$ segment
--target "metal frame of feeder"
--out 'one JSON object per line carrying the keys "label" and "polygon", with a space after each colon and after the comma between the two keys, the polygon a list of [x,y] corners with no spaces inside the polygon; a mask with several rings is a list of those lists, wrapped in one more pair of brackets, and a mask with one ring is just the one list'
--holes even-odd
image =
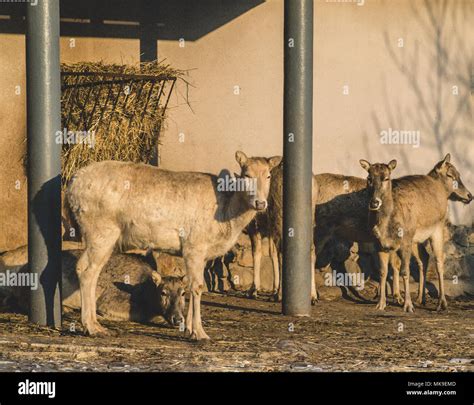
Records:
{"label": "metal frame of feeder", "polygon": [[[113,101],[112,111],[115,110],[122,94],[125,94],[124,106],[126,107],[130,93],[122,91],[126,85],[132,86],[134,84],[141,82],[151,82],[152,84],[148,92],[141,117],[142,120],[146,114],[155,115],[160,106],[160,101],[165,89],[167,82],[171,82],[165,101],[161,108],[165,112],[177,78],[173,76],[165,75],[129,74],[114,72],[95,72],[91,71],[77,72],[63,71],[61,74],[63,83],[61,87],[62,91],[70,90],[68,95],[63,98],[65,98],[64,107],[68,107],[69,103],[76,95],[79,88],[89,87],[89,91],[84,102],[86,104],[94,91],[94,87],[100,88],[95,97],[95,102],[91,112],[87,114],[85,107],[82,111],[82,119],[74,123],[78,128],[82,122],[85,131],[90,128],[103,88],[108,87],[106,100],[101,109],[99,123],[101,122],[108,103],[113,92],[112,90],[114,85],[122,85],[121,89],[117,93]],[[155,102],[154,108],[152,107],[150,112],[147,113],[147,108],[155,88],[156,83],[159,83],[159,92]],[[100,77],[109,79],[111,80],[98,80],[90,82],[80,82],[80,77]],[[136,100],[139,100],[143,89],[143,84],[139,89]],[[113,120],[113,116],[111,114],[107,126],[109,129]],[[68,77],[76,78],[72,83],[68,83]],[[65,125],[67,128],[70,123],[68,115]],[[89,120],[86,115],[90,115]]]}

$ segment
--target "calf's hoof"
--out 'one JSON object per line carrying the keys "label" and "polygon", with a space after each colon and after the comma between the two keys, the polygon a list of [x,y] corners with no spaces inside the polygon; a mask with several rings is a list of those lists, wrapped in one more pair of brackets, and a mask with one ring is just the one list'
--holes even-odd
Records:
{"label": "calf's hoof", "polygon": [[384,311],[386,307],[386,302],[381,300],[377,303],[376,308],[376,309],[380,311]]}
{"label": "calf's hoof", "polygon": [[437,311],[442,311],[447,310],[447,302],[445,298],[444,297],[440,299],[437,307]]}
{"label": "calf's hoof", "polygon": [[190,340],[195,341],[199,341],[210,340],[210,337],[202,329],[200,330],[196,330],[192,332],[190,336]]}
{"label": "calf's hoof", "polygon": [[270,301],[276,302],[280,302],[282,301],[282,297],[280,293],[279,295],[279,292],[273,292],[270,299],[272,300]]}
{"label": "calf's hoof", "polygon": [[405,301],[404,307],[403,308],[404,312],[414,313],[414,307],[411,301]]}
{"label": "calf's hoof", "polygon": [[111,335],[111,332],[106,328],[102,326],[97,322],[92,322],[85,326],[84,327],[84,331],[86,335],[91,336],[107,336]]}
{"label": "calf's hoof", "polygon": [[419,305],[421,306],[425,306],[426,302],[425,298],[424,300],[423,297],[418,296],[415,302]]}
{"label": "calf's hoof", "polygon": [[394,296],[395,301],[400,305],[403,305],[404,304],[404,300],[402,296],[399,294],[398,294]]}
{"label": "calf's hoof", "polygon": [[311,299],[311,305],[314,305],[312,306],[316,305],[317,301],[318,303],[318,296],[312,296]]}

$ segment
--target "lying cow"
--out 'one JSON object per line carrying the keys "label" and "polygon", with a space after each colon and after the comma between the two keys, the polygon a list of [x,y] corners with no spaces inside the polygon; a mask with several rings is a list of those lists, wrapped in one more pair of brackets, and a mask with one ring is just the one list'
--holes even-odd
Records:
{"label": "lying cow", "polygon": [[[98,313],[104,318],[112,320],[128,320],[142,322],[147,322],[158,316],[162,316],[169,324],[176,326],[184,322],[184,318],[186,277],[172,276],[164,276],[150,266],[145,259],[137,256],[125,254],[114,254],[104,268],[99,277],[96,296]],[[76,263],[83,251],[77,250],[62,251],[62,278],[63,308],[68,309],[81,309],[79,283],[75,269]],[[23,312],[28,312],[28,287],[11,288],[11,295],[8,299],[9,306],[13,306]],[[18,271],[27,271],[26,265]]]}

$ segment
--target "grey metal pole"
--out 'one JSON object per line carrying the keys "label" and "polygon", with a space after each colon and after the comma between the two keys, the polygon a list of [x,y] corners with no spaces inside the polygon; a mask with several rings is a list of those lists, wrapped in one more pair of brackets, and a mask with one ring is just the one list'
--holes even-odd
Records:
{"label": "grey metal pole", "polygon": [[283,226],[283,266],[282,273],[283,313],[287,315],[300,316],[310,315],[311,305],[311,274],[312,214],[311,200],[312,188],[312,107],[313,85],[313,0],[285,0],[284,7],[284,149]]}
{"label": "grey metal pole", "polygon": [[27,93],[28,207],[28,249],[29,271],[38,278],[38,289],[31,291],[29,320],[39,324],[59,328],[61,324],[61,302],[60,298],[61,274],[61,144],[55,142],[55,134],[61,127],[59,40],[59,0],[39,0],[34,3],[27,4],[26,57]]}

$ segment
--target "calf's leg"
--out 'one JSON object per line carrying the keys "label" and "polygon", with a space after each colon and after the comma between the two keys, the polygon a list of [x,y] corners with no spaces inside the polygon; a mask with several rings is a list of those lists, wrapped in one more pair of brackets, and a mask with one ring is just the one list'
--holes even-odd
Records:
{"label": "calf's leg", "polygon": [[379,300],[376,309],[380,310],[384,310],[386,306],[386,288],[388,269],[388,265],[389,261],[390,253],[381,251],[379,253],[378,251],[380,270],[380,277]]}
{"label": "calf's leg", "polygon": [[416,303],[420,305],[424,305],[426,301],[425,288],[425,274],[427,266],[427,260],[422,260],[426,258],[426,253],[421,245],[417,244],[414,244],[412,253],[418,266],[419,274],[418,294],[417,296]]}
{"label": "calf's leg", "polygon": [[203,270],[205,262],[204,258],[191,252],[184,253],[184,257],[186,268],[186,272],[189,279],[190,299],[186,322],[186,331],[192,340],[198,340],[209,339],[209,337],[204,330],[202,326],[201,313],[201,299],[204,282]]}
{"label": "calf's leg", "polygon": [[412,302],[410,292],[410,284],[409,286],[410,278],[410,262],[412,250],[411,244],[408,246],[404,246],[400,249],[401,263],[401,270],[404,286],[405,297],[404,304],[403,308],[405,312],[414,312],[414,308]]}
{"label": "calf's leg", "polygon": [[279,262],[278,271],[278,276],[279,280],[277,286],[278,284],[278,288],[275,292],[274,290],[272,297],[273,301],[277,302],[281,302],[282,300],[282,281],[281,283],[282,277],[282,270],[283,266],[282,262],[283,262],[282,252],[278,248],[278,264]]}
{"label": "calf's leg", "polygon": [[281,281],[280,276],[280,268],[277,249],[273,240],[270,236],[269,239],[269,252],[271,257],[273,270],[273,294],[277,293],[279,290]]}
{"label": "calf's leg", "polygon": [[432,247],[433,251],[436,261],[436,266],[439,284],[439,288],[438,295],[439,297],[437,309],[439,311],[447,309],[447,303],[445,295],[444,286],[444,252],[443,248],[444,242],[444,227],[440,226],[434,233],[431,238]]}
{"label": "calf's leg", "polygon": [[104,334],[108,331],[98,323],[96,313],[96,290],[98,278],[103,267],[110,257],[116,242],[120,234],[120,230],[112,226],[102,225],[89,232],[85,233],[86,248],[78,261],[76,269],[80,285],[81,303],[81,321],[83,325],[85,333],[91,335]]}
{"label": "calf's leg", "polygon": [[316,254],[314,244],[311,249],[311,270],[310,268],[311,274],[311,305],[315,305],[318,300],[318,296],[315,281],[315,276]]}
{"label": "calf's leg", "polygon": [[248,294],[250,298],[257,298],[261,287],[260,272],[261,268],[262,246],[262,241],[261,232],[255,231],[250,234],[253,262],[253,271],[254,269],[253,278],[253,284]]}
{"label": "calf's leg", "polygon": [[401,262],[400,259],[395,251],[391,251],[390,254],[390,264],[392,268],[393,272],[393,286],[392,290],[393,294],[393,298],[399,303],[397,304],[403,305],[404,301],[401,295],[400,290],[400,282],[399,278]]}

